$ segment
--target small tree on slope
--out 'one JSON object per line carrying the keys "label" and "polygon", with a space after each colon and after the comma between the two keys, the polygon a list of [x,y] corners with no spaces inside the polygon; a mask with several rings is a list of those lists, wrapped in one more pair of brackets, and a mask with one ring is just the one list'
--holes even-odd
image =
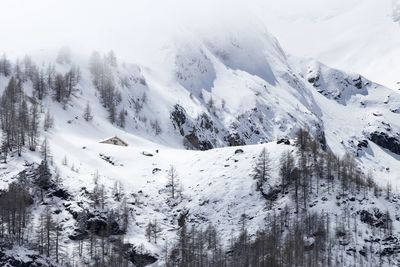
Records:
{"label": "small tree on slope", "polygon": [[270,159],[268,151],[264,148],[263,149],[257,159],[254,169],[254,179],[256,179],[257,186],[257,190],[262,190],[263,185],[266,183],[271,176],[271,166]]}

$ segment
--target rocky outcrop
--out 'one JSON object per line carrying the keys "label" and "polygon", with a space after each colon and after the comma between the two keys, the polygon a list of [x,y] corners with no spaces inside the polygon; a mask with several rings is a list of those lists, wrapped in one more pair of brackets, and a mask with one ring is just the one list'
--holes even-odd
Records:
{"label": "rocky outcrop", "polygon": [[73,233],[68,236],[68,238],[75,241],[78,240],[83,240],[89,237],[89,232],[85,230],[78,229],[74,229]]}
{"label": "rocky outcrop", "polygon": [[213,121],[207,114],[203,113],[199,115],[197,119],[191,120],[188,116],[184,108],[177,103],[170,115],[171,120],[175,130],[179,131],[179,132],[184,139],[183,142],[186,147],[190,149],[207,150],[215,147],[215,142],[216,136],[219,131],[214,125]]}
{"label": "rocky outcrop", "polygon": [[139,252],[136,247],[132,247],[129,251],[128,255],[129,259],[135,266],[140,267],[144,267],[154,263],[158,260],[157,258],[149,253],[145,252]]}
{"label": "rocky outcrop", "polygon": [[354,86],[358,89],[362,89],[363,87],[363,83],[362,79],[360,75],[358,75],[358,77],[352,79],[352,82],[351,82],[353,86]]}
{"label": "rocky outcrop", "polygon": [[212,149],[213,147],[213,145],[207,140],[203,140],[202,142],[196,134],[196,130],[194,129],[191,133],[184,136],[184,145],[189,148],[193,148],[201,150],[205,150]]}
{"label": "rocky outcrop", "polygon": [[289,139],[285,138],[281,138],[277,140],[277,144],[281,144],[290,145],[291,144]]}
{"label": "rocky outcrop", "polygon": [[358,213],[360,213],[360,220],[364,223],[368,224],[371,226],[381,228],[385,228],[387,225],[390,219],[387,215],[383,213],[379,210],[375,208],[374,209],[370,211],[366,210],[362,210]]}
{"label": "rocky outcrop", "polygon": [[184,131],[183,127],[185,124],[187,120],[187,116],[186,112],[184,108],[178,104],[177,103],[174,107],[174,108],[170,115],[170,118],[172,122],[175,129],[179,131],[182,136],[184,135]]}
{"label": "rocky outcrop", "polygon": [[347,74],[337,70],[332,69],[320,63],[315,61],[311,61],[306,73],[303,74],[307,80],[307,82],[313,86],[316,91],[328,98],[336,100],[339,104],[346,104],[350,100],[353,95],[368,95],[367,87],[372,83],[360,75],[353,75]]}
{"label": "rocky outcrop", "polygon": [[369,137],[370,140],[376,144],[396,154],[400,155],[400,138],[398,137],[391,136],[388,134],[384,132],[379,132],[375,131],[377,132],[372,132]]}
{"label": "rocky outcrop", "polygon": [[229,146],[239,146],[247,144],[245,142],[240,136],[237,132],[232,132],[225,136],[224,140],[226,141]]}
{"label": "rocky outcrop", "polygon": [[15,267],[55,267],[60,265],[55,265],[49,260],[39,255],[35,254],[24,254],[22,255],[23,252],[17,256],[12,254],[13,253],[7,253],[3,251],[0,251],[0,266]]}
{"label": "rocky outcrop", "polygon": [[102,236],[117,235],[124,234],[124,231],[121,230],[119,226],[118,222],[111,218],[108,219],[98,216],[91,218],[86,222],[87,229],[97,235]]}

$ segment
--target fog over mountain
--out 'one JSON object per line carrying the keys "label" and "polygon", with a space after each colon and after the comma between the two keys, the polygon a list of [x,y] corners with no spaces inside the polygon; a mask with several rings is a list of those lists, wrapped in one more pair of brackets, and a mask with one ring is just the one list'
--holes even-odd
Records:
{"label": "fog over mountain", "polygon": [[2,5],[6,11],[0,18],[0,30],[8,36],[1,41],[0,50],[6,51],[11,55],[20,55],[29,51],[46,50],[57,50],[62,46],[67,45],[78,52],[90,53],[94,49],[104,51],[112,49],[126,60],[147,62],[153,57],[156,66],[159,62],[156,52],[169,44],[169,39],[189,33],[193,34],[194,30],[215,31],[216,26],[228,27],[238,24],[248,28],[255,24],[261,24],[279,39],[286,52],[299,56],[316,58],[326,64],[348,71],[360,73],[384,85],[397,89],[400,55],[397,48],[400,44],[400,25],[395,23],[398,6],[397,0],[385,0],[381,1],[371,0],[362,1],[356,0],[328,0],[324,1],[312,0],[294,1],[254,0],[249,3],[242,1],[185,1],[181,0],[163,1],[131,1],[119,0],[111,2],[106,0],[94,1],[60,1],[42,0],[36,1],[23,0],[19,1],[4,1]]}

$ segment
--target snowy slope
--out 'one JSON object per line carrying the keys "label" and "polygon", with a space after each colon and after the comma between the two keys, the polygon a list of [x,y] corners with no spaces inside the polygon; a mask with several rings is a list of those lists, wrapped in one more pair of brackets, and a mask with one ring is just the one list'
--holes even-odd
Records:
{"label": "snowy slope", "polygon": [[[312,59],[288,56],[276,40],[260,24],[250,29],[235,24],[232,28],[221,27],[214,34],[199,30],[189,34],[178,35],[159,52],[159,66],[120,62],[111,71],[121,98],[117,108],[126,110],[126,124],[124,128],[110,123],[107,111],[100,102],[99,93],[92,83],[92,76],[88,68],[88,57],[74,54],[71,61],[81,67],[82,79],[75,94],[66,109],[49,97],[43,100],[43,110],[49,109],[55,120],[55,126],[43,135],[49,139],[53,164],[53,171],[57,170],[65,187],[73,197],[67,204],[80,212],[91,204],[85,192],[94,188],[93,176],[97,173],[107,192],[111,192],[116,181],[122,184],[132,212],[126,240],[134,244],[142,244],[156,256],[161,255],[163,243],[156,245],[145,241],[145,228],[149,220],[157,219],[161,224],[163,239],[174,240],[176,236],[176,219],[183,210],[189,210],[191,223],[201,227],[223,224],[220,230],[223,240],[227,242],[231,233],[238,230],[243,212],[250,218],[249,231],[251,235],[265,224],[265,216],[272,213],[259,193],[251,176],[256,156],[265,148],[271,153],[272,166],[278,166],[280,155],[287,150],[295,152],[297,147],[275,143],[281,138],[293,139],[298,128],[306,128],[328,149],[341,156],[347,153],[353,154],[364,172],[371,170],[378,184],[383,186],[390,182],[396,189],[399,185],[400,135],[400,96],[397,92],[373,82],[370,77],[347,73],[330,67]],[[15,157],[1,171],[1,186],[4,190],[14,176],[25,168],[24,162],[40,162],[39,152],[25,151],[22,158]],[[368,200],[356,194],[357,201],[345,199],[345,206],[356,211],[375,207],[382,211],[388,209],[393,216],[400,214],[395,204],[378,197]],[[312,211],[324,210],[339,217],[344,211],[338,207],[338,197],[324,191],[313,196]],[[182,201],[171,205],[166,191],[167,171],[171,165],[175,166],[183,186]],[[99,143],[103,139],[116,134],[129,144],[127,148]],[[65,221],[65,233],[71,234],[75,227],[72,215],[64,210],[58,218]],[[284,196],[273,205],[277,210],[292,205],[290,198]],[[93,121],[86,122],[82,116],[87,102],[92,106]],[[42,51],[33,57],[38,65],[53,58]],[[275,167],[269,184],[278,185],[278,171]],[[114,208],[119,205],[110,196],[107,200],[107,208]],[[64,72],[70,69],[68,65],[56,64],[57,71]],[[9,79],[0,76],[0,89],[4,88]],[[25,93],[31,94],[32,87],[29,81],[24,86]],[[157,120],[162,130],[156,134],[153,126]],[[365,226],[365,236],[374,236],[373,232]],[[352,57],[355,50],[345,47]],[[393,229],[399,229],[399,223],[395,220]],[[44,208],[36,205],[37,214]],[[359,72],[368,74],[367,67]],[[67,245],[73,246],[74,242],[67,240]],[[379,81],[385,78],[378,73]],[[234,153],[241,148],[244,153]]]}
{"label": "snowy slope", "polygon": [[264,21],[270,31],[279,39],[286,51],[294,55],[306,57],[312,57],[329,65],[343,70],[360,73],[372,80],[398,90],[400,57],[400,26],[398,22],[398,8],[399,4],[397,0],[387,0],[379,1],[371,0],[361,1],[357,0],[345,1],[320,1],[314,0],[298,1],[286,0],[284,1],[265,1],[255,4],[254,12],[260,20]]}

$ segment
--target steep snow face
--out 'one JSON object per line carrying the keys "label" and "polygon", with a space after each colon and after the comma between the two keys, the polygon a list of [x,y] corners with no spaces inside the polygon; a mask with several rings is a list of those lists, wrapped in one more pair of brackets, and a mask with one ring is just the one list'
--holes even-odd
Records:
{"label": "steep snow face", "polygon": [[234,33],[230,32],[227,34],[220,34],[211,38],[209,36],[206,40],[206,44],[215,56],[228,68],[234,70],[239,70],[261,78],[271,85],[275,85],[276,79],[274,72],[271,65],[273,65],[275,69],[286,65],[284,54],[277,41],[272,38],[268,33],[252,29],[244,33],[240,31]]}
{"label": "steep snow face", "polygon": [[176,78],[181,85],[186,88],[192,93],[197,96],[201,95],[202,90],[210,91],[213,86],[216,76],[215,70],[213,65],[203,48],[191,47],[187,44],[181,47],[177,52],[175,58],[175,74]]}
{"label": "steep snow face", "polygon": [[300,65],[302,69],[301,73],[316,90],[318,92],[330,99],[334,99],[339,103],[344,105],[355,95],[367,95],[369,86],[371,83],[363,77],[359,75],[350,75],[337,70],[332,69],[320,63],[313,60],[303,60]]}
{"label": "steep snow face", "polygon": [[[181,134],[185,144],[191,147],[203,149],[228,145],[252,144],[274,140],[280,137],[292,138],[298,127],[307,127],[323,142],[327,141],[327,146],[335,152],[341,155],[348,151],[359,157],[365,164],[365,169],[375,170],[377,176],[382,178],[384,184],[388,180],[397,181],[398,171],[398,148],[400,127],[398,123],[400,94],[372,82],[358,74],[349,74],[329,67],[314,60],[291,57],[287,58],[274,38],[262,31],[257,33],[245,33],[245,38],[241,39],[230,32],[197,40],[197,45],[191,44],[192,52],[187,62],[195,62],[196,67],[177,65],[183,69],[192,71],[183,84],[178,80],[185,91],[190,92],[190,101],[178,100],[179,107],[174,108],[171,117],[175,131]],[[205,78],[208,84],[194,93],[191,85],[211,74],[212,79]],[[257,72],[258,68],[264,64],[267,72]],[[180,58],[188,57],[187,50],[183,55],[176,50]],[[255,66],[249,67],[254,60]],[[377,155],[379,159],[371,160]]]}
{"label": "steep snow face", "polygon": [[267,0],[255,5],[254,11],[260,19],[264,21],[270,31],[279,39],[286,51],[297,56],[312,57],[328,65],[347,71],[360,73],[370,79],[393,89],[398,89],[400,58],[400,26],[398,22],[399,18],[399,0],[384,0],[380,1],[370,0],[361,1],[355,0],[348,1],[338,0],[319,1],[315,0],[296,1],[290,0],[279,1]]}
{"label": "steep snow face", "polygon": [[[179,46],[170,49],[174,55],[173,68],[175,78],[189,98],[176,101],[179,107],[175,107],[171,113],[174,127],[194,148],[207,148],[226,145],[252,144],[265,140],[272,140],[279,137],[292,136],[297,128],[306,125],[314,125],[310,127],[317,135],[322,133],[320,122],[316,115],[304,111],[318,109],[310,92],[301,85],[293,73],[285,55],[278,42],[264,30],[257,28],[246,32],[240,28],[236,31],[224,30],[216,34],[205,35],[201,34],[188,45],[183,41],[185,50]],[[295,116],[297,111],[303,112],[304,116]],[[296,126],[291,123],[296,119]]]}

